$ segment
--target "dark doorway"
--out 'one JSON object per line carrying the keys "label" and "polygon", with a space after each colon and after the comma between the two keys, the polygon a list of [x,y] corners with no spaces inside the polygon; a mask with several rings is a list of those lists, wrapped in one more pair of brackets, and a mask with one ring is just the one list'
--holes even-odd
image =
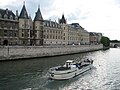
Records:
{"label": "dark doorway", "polygon": [[3,42],[4,43],[2,44],[7,46],[8,44],[8,40],[4,40]]}

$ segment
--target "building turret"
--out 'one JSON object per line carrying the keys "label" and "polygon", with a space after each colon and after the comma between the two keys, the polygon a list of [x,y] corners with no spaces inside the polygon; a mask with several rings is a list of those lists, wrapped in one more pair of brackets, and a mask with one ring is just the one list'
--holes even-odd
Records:
{"label": "building turret", "polygon": [[28,15],[25,5],[25,1],[23,5],[23,6],[18,19],[19,19],[19,44],[22,45],[31,45],[32,41],[31,42],[33,29],[32,27],[33,23],[32,25],[32,20]]}
{"label": "building turret", "polygon": [[25,1],[22,8],[22,9],[20,13],[19,18],[29,19],[27,11],[25,5]]}
{"label": "building turret", "polygon": [[63,14],[61,19],[57,19],[59,20],[59,24],[61,25],[63,32],[63,44],[67,45],[68,43],[69,45],[68,40],[68,26],[67,21],[64,16],[64,14]]}
{"label": "building turret", "polygon": [[35,16],[34,21],[43,21],[43,18],[39,7],[38,9]]}
{"label": "building turret", "polygon": [[33,24],[34,36],[34,42],[33,40],[34,44],[35,45],[43,45],[43,18],[40,10],[40,6],[39,5],[37,12],[36,12]]}
{"label": "building turret", "polygon": [[61,19],[59,21],[60,24],[66,24],[66,20],[64,16],[64,14],[63,14]]}

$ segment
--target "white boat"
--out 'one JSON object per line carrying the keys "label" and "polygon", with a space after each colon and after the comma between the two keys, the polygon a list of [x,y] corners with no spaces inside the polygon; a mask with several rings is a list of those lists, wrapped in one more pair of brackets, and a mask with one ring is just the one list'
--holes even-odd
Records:
{"label": "white boat", "polygon": [[83,59],[81,60],[79,61],[81,62],[76,62],[73,60],[67,60],[63,66],[58,66],[50,68],[48,72],[49,74],[49,78],[51,79],[60,80],[69,79],[74,77],[82,73],[83,73],[92,68],[93,60],[87,59]]}

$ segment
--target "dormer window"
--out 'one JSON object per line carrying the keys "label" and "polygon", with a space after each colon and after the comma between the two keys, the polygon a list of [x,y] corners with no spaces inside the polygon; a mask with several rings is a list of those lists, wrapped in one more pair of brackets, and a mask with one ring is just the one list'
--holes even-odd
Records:
{"label": "dormer window", "polygon": [[47,26],[49,26],[49,23],[47,23]]}
{"label": "dormer window", "polygon": [[46,26],[46,23],[43,23],[43,26]]}
{"label": "dormer window", "polygon": [[9,18],[8,17],[5,13],[4,18],[5,19]]}
{"label": "dormer window", "polygon": [[53,23],[53,27],[56,27],[54,25]]}
{"label": "dormer window", "polygon": [[13,16],[11,15],[10,14],[10,19],[13,20]]}
{"label": "dormer window", "polygon": [[19,19],[17,18],[19,17],[15,16],[15,20]]}

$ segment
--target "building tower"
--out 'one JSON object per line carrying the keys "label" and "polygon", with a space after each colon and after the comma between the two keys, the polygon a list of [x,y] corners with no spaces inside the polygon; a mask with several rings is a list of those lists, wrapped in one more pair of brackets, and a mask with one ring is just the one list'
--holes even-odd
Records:
{"label": "building tower", "polygon": [[22,8],[22,9],[19,16],[19,44],[22,45],[30,45],[31,40],[30,42],[31,38],[32,40],[32,36],[30,35],[32,30],[33,30],[32,26],[33,28],[32,23],[32,19],[29,17],[25,6],[25,1]]}
{"label": "building tower", "polygon": [[67,23],[65,18],[63,13],[61,20],[60,18],[59,23],[62,24],[66,24]]}
{"label": "building tower", "polygon": [[43,45],[43,18],[40,10],[40,6],[39,6],[35,16],[33,24],[34,36],[34,44],[37,45]]}
{"label": "building tower", "polygon": [[61,26],[63,30],[63,44],[67,45],[68,43],[68,27],[67,20],[65,18],[63,13],[61,20],[60,18],[58,21]]}

